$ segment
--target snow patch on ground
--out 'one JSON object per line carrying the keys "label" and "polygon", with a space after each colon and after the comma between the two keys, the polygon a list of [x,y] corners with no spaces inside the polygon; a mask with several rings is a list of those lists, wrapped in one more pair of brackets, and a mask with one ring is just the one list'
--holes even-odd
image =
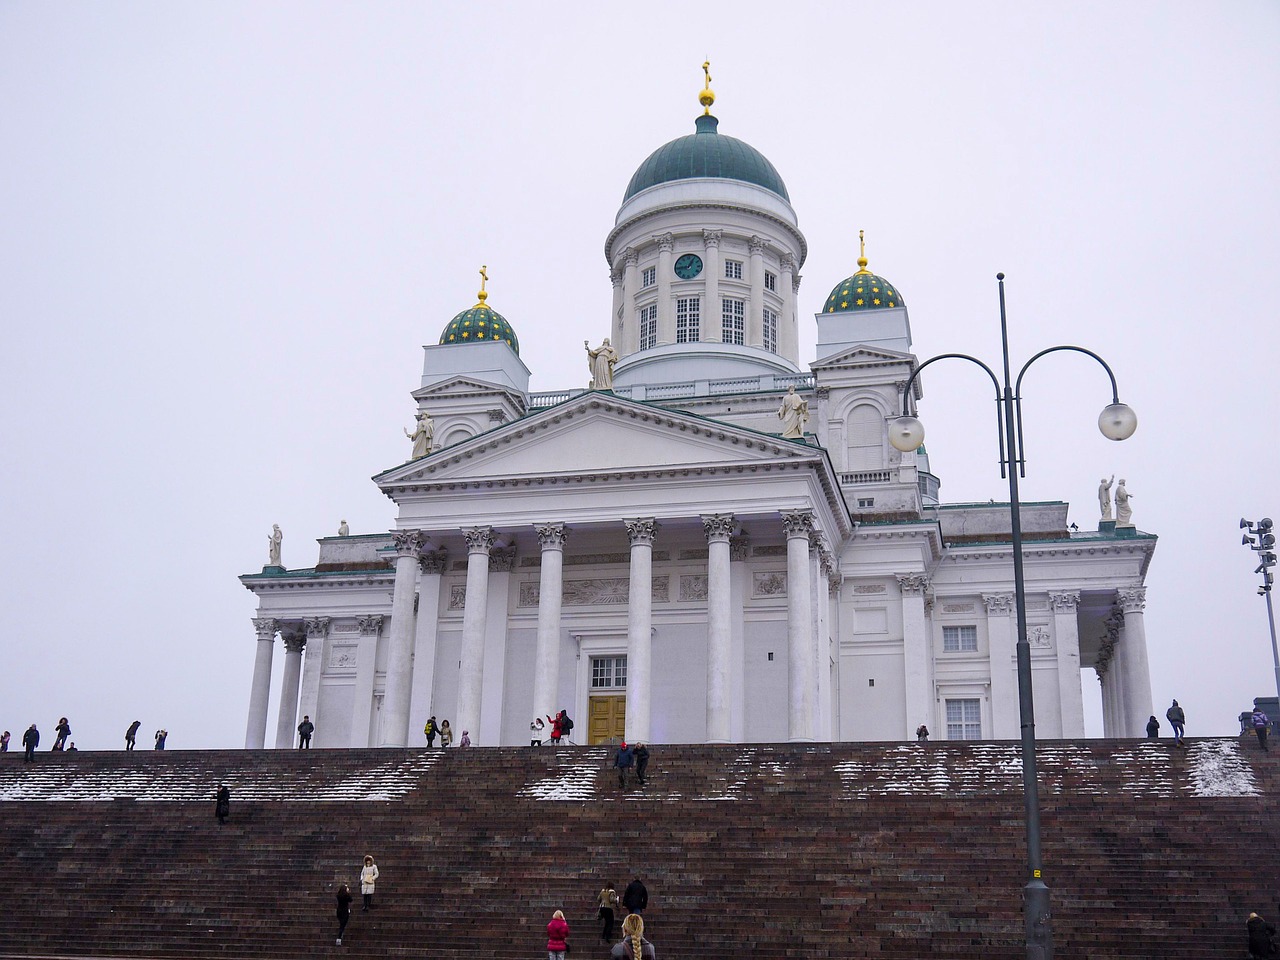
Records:
{"label": "snow patch on ground", "polygon": [[1191,762],[1190,787],[1192,794],[1199,797],[1225,797],[1258,796],[1259,792],[1250,767],[1242,755],[1240,744],[1234,741],[1219,740],[1198,741],[1188,749]]}

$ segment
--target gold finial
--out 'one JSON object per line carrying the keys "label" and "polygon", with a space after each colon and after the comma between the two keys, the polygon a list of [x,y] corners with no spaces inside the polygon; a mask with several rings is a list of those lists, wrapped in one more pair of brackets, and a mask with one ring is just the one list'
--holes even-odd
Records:
{"label": "gold finial", "polygon": [[868,262],[865,253],[865,246],[864,231],[859,229],[860,255],[857,261],[859,269],[854,275],[867,274],[871,274],[867,268]]}
{"label": "gold finial", "polygon": [[704,89],[699,96],[699,102],[704,108],[704,115],[710,115],[710,106],[715,102],[715,93],[710,89],[711,78],[709,70],[709,59],[702,65],[705,76],[705,82]]}
{"label": "gold finial", "polygon": [[481,288],[478,294],[478,300],[477,307],[485,306],[485,302],[487,298],[487,293],[484,286],[487,282],[487,265],[482,265],[479,271],[481,278]]}

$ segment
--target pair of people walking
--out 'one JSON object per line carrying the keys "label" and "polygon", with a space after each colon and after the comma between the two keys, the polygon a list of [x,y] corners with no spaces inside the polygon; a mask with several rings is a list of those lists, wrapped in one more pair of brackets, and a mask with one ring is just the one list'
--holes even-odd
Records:
{"label": "pair of people walking", "polygon": [[[424,734],[426,738],[428,747],[434,747],[437,734],[441,739],[441,746],[447,749],[453,742],[453,732],[448,720],[438,721],[433,714],[429,718],[424,726]],[[464,736],[469,746],[469,736],[464,730]]]}
{"label": "pair of people walking", "polygon": [[619,785],[621,789],[626,787],[626,773],[634,767],[637,781],[642,785],[646,784],[646,772],[650,757],[647,746],[642,742],[632,746],[623,741],[620,745],[614,760],[614,767],[618,770]]}

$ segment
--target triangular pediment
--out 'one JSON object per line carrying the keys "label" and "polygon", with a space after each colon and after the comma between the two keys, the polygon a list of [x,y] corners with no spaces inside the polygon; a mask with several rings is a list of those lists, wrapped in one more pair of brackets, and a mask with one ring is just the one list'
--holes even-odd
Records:
{"label": "triangular pediment", "polygon": [[649,470],[694,469],[739,464],[824,459],[821,449],[729,424],[620,397],[604,392],[590,392],[391,470],[374,478],[384,490],[406,484],[498,478],[615,474]]}
{"label": "triangular pediment", "polygon": [[915,359],[913,354],[891,350],[886,348],[857,345],[827,357],[810,365],[813,370],[863,365],[878,365],[888,363],[911,363]]}
{"label": "triangular pediment", "polygon": [[412,396],[417,400],[430,399],[443,399],[474,396],[478,394],[485,395],[502,394],[516,397],[516,392],[507,386],[468,376],[457,376],[432,383],[413,392]]}

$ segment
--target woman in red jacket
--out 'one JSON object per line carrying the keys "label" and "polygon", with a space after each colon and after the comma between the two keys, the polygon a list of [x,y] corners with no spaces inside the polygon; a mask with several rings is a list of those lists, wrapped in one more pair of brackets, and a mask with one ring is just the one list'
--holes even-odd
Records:
{"label": "woman in red jacket", "polygon": [[547,714],[547,719],[551,724],[551,730],[550,739],[552,744],[559,745],[562,735],[561,714],[557,714],[554,718]]}
{"label": "woman in red jacket", "polygon": [[567,938],[569,934],[569,927],[561,910],[556,910],[547,926],[548,943],[547,941],[548,960],[565,960],[567,948]]}

